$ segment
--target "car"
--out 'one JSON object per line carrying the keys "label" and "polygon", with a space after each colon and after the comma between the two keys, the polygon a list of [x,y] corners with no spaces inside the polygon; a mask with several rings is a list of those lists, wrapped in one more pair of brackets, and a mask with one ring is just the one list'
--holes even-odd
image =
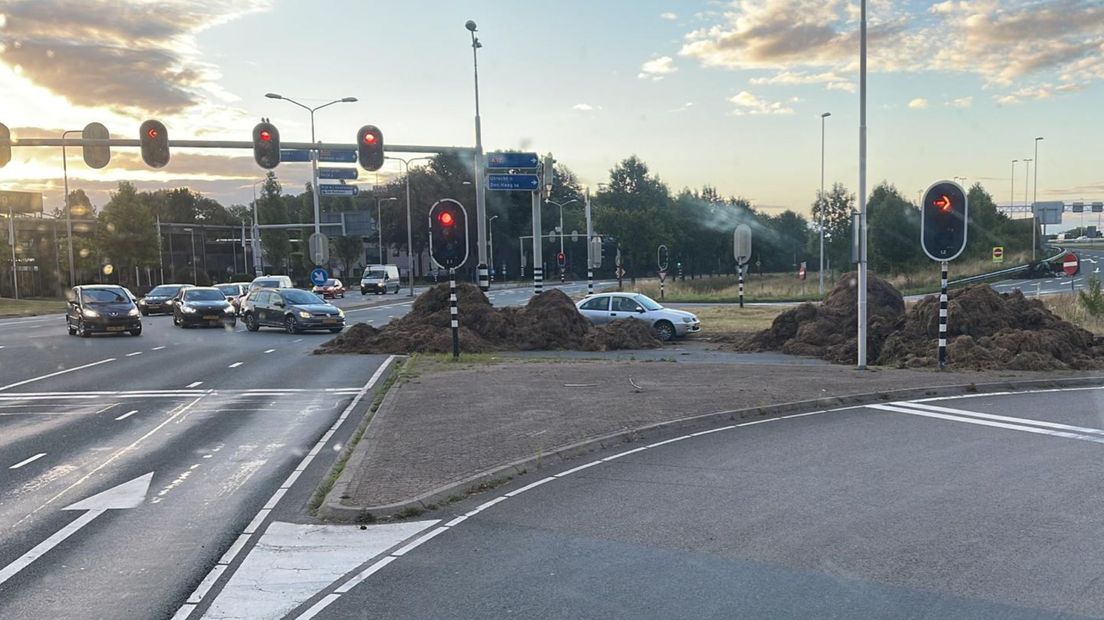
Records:
{"label": "car", "polygon": [[264,276],[259,276],[252,281],[249,286],[249,290],[253,290],[261,288],[293,288],[294,285],[290,277],[285,275],[266,275]]}
{"label": "car", "polygon": [[344,298],[346,290],[342,282],[338,279],[331,278],[321,285],[317,285],[312,288],[312,292],[316,295],[320,296],[324,299],[328,297],[333,298],[339,297]]}
{"label": "car", "polygon": [[579,312],[597,326],[619,319],[628,318],[645,321],[652,325],[661,340],[667,341],[701,331],[700,322],[693,313],[667,308],[645,295],[634,293],[608,293],[589,295],[575,304]]}
{"label": "car", "polygon": [[134,336],[138,336],[142,334],[141,314],[130,293],[125,288],[115,285],[80,285],[72,288],[69,293],[69,303],[66,315],[66,321],[69,334],[87,338],[96,332],[127,332]]}
{"label": "car", "polygon": [[183,288],[193,286],[189,284],[162,284],[152,289],[144,296],[138,300],[138,307],[142,316],[147,316],[158,313],[167,314],[172,314],[173,309],[171,303],[173,299]]}
{"label": "car", "polygon": [[184,328],[202,325],[232,327],[236,326],[236,314],[232,305],[218,288],[212,287],[188,287],[181,290],[176,299],[173,308],[173,324]]}
{"label": "car", "polygon": [[291,334],[312,330],[328,330],[332,333],[340,333],[345,325],[344,312],[310,292],[289,288],[277,288],[273,289],[259,289],[251,292],[242,309],[243,317],[248,331],[257,332],[261,326],[281,327]]}
{"label": "car", "polygon": [[223,283],[212,285],[223,293],[234,308],[236,314],[239,312],[242,297],[247,293],[250,283],[240,282],[233,282],[231,283]]}
{"label": "car", "polygon": [[391,289],[397,294],[402,286],[397,266],[392,264],[375,264],[366,266],[360,282],[360,289],[362,296],[372,292],[378,294],[385,294]]}

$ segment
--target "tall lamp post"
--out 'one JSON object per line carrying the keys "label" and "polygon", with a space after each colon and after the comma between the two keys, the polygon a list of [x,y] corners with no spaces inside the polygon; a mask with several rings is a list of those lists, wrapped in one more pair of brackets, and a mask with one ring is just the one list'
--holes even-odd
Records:
{"label": "tall lamp post", "polygon": [[253,256],[253,262],[255,274],[258,277],[263,275],[263,258],[261,255],[260,235],[258,212],[258,206],[256,190],[258,184],[263,183],[268,179],[263,179],[253,183],[253,197],[252,220],[251,249]]}
{"label": "tall lamp post", "polygon": [[1018,159],[1012,159],[1011,162],[1010,192],[1010,213],[1015,207],[1014,189],[1015,187],[1014,176],[1016,165],[1019,161]]}
{"label": "tall lamp post", "polygon": [[[294,100],[275,93],[266,93],[266,97],[272,99],[285,100],[308,111],[310,115],[311,131],[311,140],[312,146],[316,146],[315,131],[314,113],[321,109],[337,103],[350,103],[358,101],[355,97],[347,97],[331,101],[322,105],[312,108]],[[318,160],[319,152],[317,147],[313,149],[311,161],[312,165],[312,184],[314,216],[314,234],[321,234],[320,219],[320,205],[318,183]]]}
{"label": "tall lamp post", "polygon": [[867,305],[867,241],[866,148],[867,52],[867,0],[861,0],[860,29],[860,112],[859,179],[859,232],[858,281],[858,305],[857,369],[864,370],[867,364],[867,324],[868,320]]}
{"label": "tall lamp post", "polygon": [[409,296],[414,297],[414,264],[412,240],[411,197],[409,169],[410,162],[418,160],[426,160],[433,159],[433,156],[422,156],[406,159],[395,157],[385,157],[388,159],[399,161],[404,165],[405,186],[406,196],[406,211],[408,243],[407,247],[408,253],[408,266]]}
{"label": "tall lamp post", "polygon": [[824,213],[826,204],[825,193],[825,119],[831,115],[830,111],[821,114],[822,125],[821,158],[820,201],[824,201],[820,206],[819,238],[820,244],[820,250],[818,267],[819,275],[818,294],[823,297],[824,291]]}
{"label": "tall lamp post", "polygon": [[1033,186],[1034,190],[1032,201],[1032,260],[1035,261],[1036,247],[1036,218],[1035,206],[1037,202],[1038,151],[1039,141],[1044,140],[1044,137],[1036,137],[1034,140],[1034,158],[1036,162],[1035,171],[1035,177]]}
{"label": "tall lamp post", "polygon": [[71,209],[67,176],[66,135],[73,133],[82,133],[82,130],[64,130],[62,134],[63,175],[64,183],[66,219],[69,275],[69,283],[71,288],[76,285],[75,261],[74,255]]}
{"label": "tall lamp post", "polygon": [[480,289],[484,291],[489,290],[489,276],[487,264],[486,195],[484,172],[485,168],[484,154],[481,136],[481,122],[479,101],[478,74],[478,63],[477,50],[483,46],[476,36],[477,24],[472,20],[468,20],[465,24],[466,29],[470,32],[473,58],[475,106],[475,129],[476,149],[474,165],[476,192],[477,250],[479,264],[477,266],[478,281]]}
{"label": "tall lamp post", "polygon": [[1025,170],[1025,194],[1024,198],[1025,202],[1025,207],[1028,203],[1028,189],[1030,178],[1031,168],[1030,164],[1034,160],[1026,157],[1023,161],[1026,167]]}
{"label": "tall lamp post", "polygon": [[382,241],[382,215],[381,206],[382,202],[393,201],[397,201],[397,197],[389,197],[387,198],[381,198],[377,199],[377,223],[376,221],[378,236],[379,260],[381,265],[385,264],[384,249]]}

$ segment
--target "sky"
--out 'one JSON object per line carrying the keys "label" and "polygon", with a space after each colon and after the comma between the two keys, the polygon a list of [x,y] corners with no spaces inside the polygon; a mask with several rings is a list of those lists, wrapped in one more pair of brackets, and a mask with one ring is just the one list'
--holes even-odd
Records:
{"label": "sky", "polygon": [[[480,99],[485,149],[523,149],[552,154],[591,188],[608,179],[610,168],[635,153],[673,190],[713,185],[726,195],[742,196],[768,212],[789,208],[806,214],[820,184],[821,128],[824,111],[825,180],[857,191],[859,179],[858,3],[839,0],[565,0],[525,4],[503,0],[156,0],[0,0],[0,119],[17,138],[52,136],[99,121],[116,137],[136,138],[143,119],[163,120],[172,139],[249,140],[252,126],[265,116],[278,126],[283,141],[309,141],[308,113],[287,102],[264,98],[272,91],[313,106],[351,95],[359,100],[318,110],[314,124],[319,141],[351,143],[364,123],[380,126],[387,144],[474,145],[472,49],[466,19],[478,22]],[[1038,191],[1038,200],[1104,200],[1104,3],[1099,0],[949,0],[942,2],[869,0],[868,189],[889,180],[909,199],[937,180],[958,177],[983,184],[1002,205]],[[147,189],[188,186],[226,204],[247,203],[262,172],[248,150],[173,150],[170,165],[158,170],[144,166],[136,149],[118,149],[106,169],[90,170],[74,150],[68,156],[70,186],[85,188],[99,206],[121,179]],[[43,192],[47,211],[62,202],[61,149],[15,147],[12,162],[0,170],[0,189]],[[284,163],[275,170],[287,189],[298,190],[309,180],[309,165]],[[360,171],[365,188],[397,172],[397,162],[377,174]],[[1037,189],[1023,159],[1033,158],[1036,136],[1045,137],[1039,144]]]}

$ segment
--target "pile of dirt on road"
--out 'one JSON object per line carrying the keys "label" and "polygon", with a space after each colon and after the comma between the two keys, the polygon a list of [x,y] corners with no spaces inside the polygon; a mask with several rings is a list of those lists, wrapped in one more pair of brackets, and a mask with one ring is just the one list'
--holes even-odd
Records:
{"label": "pile of dirt on road", "polygon": [[[951,367],[982,370],[987,369],[1040,370],[1104,368],[1104,341],[1050,312],[1041,301],[1025,298],[1019,290],[1009,294],[999,294],[985,284],[950,291],[948,302],[948,336],[947,359]],[[938,296],[932,294],[915,305],[884,344],[877,359],[877,364],[900,367],[929,367],[937,365],[937,346],[939,305]]]}
{"label": "pile of dirt on road", "polygon": [[[725,348],[747,351],[778,350],[788,354],[818,357],[837,363],[854,363],[857,359],[857,343],[855,327],[857,323],[857,273],[851,273],[844,276],[828,294],[821,305],[806,303],[780,314],[773,322],[770,328]],[[871,359],[875,359],[883,343],[904,315],[905,307],[902,295],[892,285],[871,274],[868,280],[868,349]]]}
{"label": "pile of dirt on road", "polygon": [[[579,313],[571,299],[561,291],[553,289],[534,296],[525,307],[494,308],[475,284],[459,283],[457,289],[460,346],[462,352],[470,353],[517,350],[603,350],[653,348],[661,344],[651,327],[638,321],[628,320],[597,327]],[[411,312],[379,329],[363,324],[356,324],[316,349],[314,353],[391,353],[452,352],[448,284],[440,284],[427,291],[414,302]]]}

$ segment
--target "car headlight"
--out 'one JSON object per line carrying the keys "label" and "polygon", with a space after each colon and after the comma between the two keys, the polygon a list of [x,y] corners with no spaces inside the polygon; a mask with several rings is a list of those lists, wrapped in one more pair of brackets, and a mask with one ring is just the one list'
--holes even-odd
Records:
{"label": "car headlight", "polygon": [[129,310],[128,315],[129,316],[139,316],[140,312],[137,308],[133,308]]}
{"label": "car headlight", "polygon": [[95,318],[99,316],[98,312],[94,310],[85,308],[82,312],[83,316],[90,318]]}
{"label": "car headlight", "polygon": [[197,312],[195,308],[190,306],[181,304],[180,307],[182,312],[187,313],[193,313]]}
{"label": "car headlight", "polygon": [[692,317],[683,317],[682,321],[685,323],[692,323],[694,322],[694,318]]}
{"label": "car headlight", "polygon": [[143,306],[147,303],[145,299],[140,299],[138,302],[138,304]]}
{"label": "car headlight", "polygon": [[310,319],[311,315],[309,312],[300,310],[297,315],[301,318],[306,319]]}
{"label": "car headlight", "polygon": [[234,308],[232,306],[228,306],[224,308],[224,312],[229,314],[234,312]]}
{"label": "car headlight", "polygon": [[342,309],[338,308],[337,312],[337,316],[342,317],[346,316]]}

